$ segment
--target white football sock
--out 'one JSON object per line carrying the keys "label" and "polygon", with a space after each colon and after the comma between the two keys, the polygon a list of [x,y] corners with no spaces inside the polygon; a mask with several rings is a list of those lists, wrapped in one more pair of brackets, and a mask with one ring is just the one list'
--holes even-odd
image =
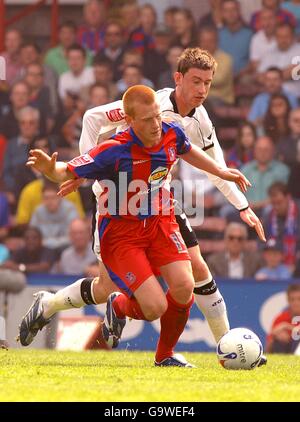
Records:
{"label": "white football sock", "polygon": [[[226,306],[223,298],[218,288],[217,288],[214,280],[210,279],[211,280],[205,280],[195,283],[194,298],[196,303],[198,307],[205,317],[208,323],[216,342],[218,342],[221,337],[229,331],[230,327],[227,314]],[[209,293],[210,290],[213,293]]]}
{"label": "white football sock", "polygon": [[54,294],[50,293],[43,296],[42,302],[44,310],[43,313],[44,318],[48,319],[53,315],[59,311],[75,308],[80,308],[87,304],[83,299],[81,293],[81,285],[84,278],[81,278],[72,284],[64,288],[59,290]]}

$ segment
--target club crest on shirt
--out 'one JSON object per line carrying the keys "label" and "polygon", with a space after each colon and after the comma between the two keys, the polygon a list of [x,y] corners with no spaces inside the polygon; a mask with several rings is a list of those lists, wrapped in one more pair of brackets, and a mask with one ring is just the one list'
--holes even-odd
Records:
{"label": "club crest on shirt", "polygon": [[151,174],[148,179],[148,183],[156,185],[161,183],[167,176],[169,171],[168,168],[159,166],[161,167],[156,168]]}
{"label": "club crest on shirt", "polygon": [[168,148],[169,160],[171,161],[175,161],[176,159],[176,154],[175,149],[174,147],[170,147]]}
{"label": "club crest on shirt", "polygon": [[125,277],[128,282],[132,284],[133,283],[135,282],[136,278],[135,274],[131,272],[128,272]]}

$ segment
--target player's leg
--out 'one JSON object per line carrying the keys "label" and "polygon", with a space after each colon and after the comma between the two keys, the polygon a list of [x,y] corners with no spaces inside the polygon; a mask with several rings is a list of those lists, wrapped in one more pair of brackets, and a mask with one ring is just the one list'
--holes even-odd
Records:
{"label": "player's leg", "polygon": [[200,311],[203,313],[209,325],[215,339],[217,341],[230,329],[227,314],[225,302],[210,272],[208,267],[201,254],[196,236],[186,216],[183,212],[179,212],[177,207],[177,210],[176,220],[179,226],[181,234],[190,254],[193,273],[195,282],[194,295],[195,302]]}
{"label": "player's leg", "polygon": [[190,309],[193,303],[193,293],[194,283],[190,261],[178,261],[160,267],[161,273],[168,285],[169,289],[166,296],[168,304],[167,310],[160,319],[161,325],[161,332],[157,346],[155,359],[156,365],[167,366],[170,364],[170,359],[175,361],[179,359],[179,364],[184,362],[187,364],[177,366],[192,366],[174,354],[174,349],[184,329],[190,313]]}

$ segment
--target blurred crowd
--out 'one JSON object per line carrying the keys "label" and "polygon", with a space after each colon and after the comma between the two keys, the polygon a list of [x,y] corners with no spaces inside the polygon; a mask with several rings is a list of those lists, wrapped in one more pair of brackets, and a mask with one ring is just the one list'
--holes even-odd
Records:
{"label": "blurred crowd", "polygon": [[[298,182],[300,171],[300,1],[260,0],[253,2],[233,0],[207,0],[211,11],[196,21],[192,10],[173,6],[165,9],[162,22],[157,20],[157,13],[153,5],[130,0],[105,2],[100,0],[87,0],[83,6],[81,23],[70,21],[67,16],[60,15],[59,42],[54,48],[42,49],[33,39],[25,39],[17,28],[8,28],[5,35],[5,51],[1,53],[7,64],[7,80],[0,82],[0,161],[1,176],[0,197],[0,269],[13,269],[24,273],[43,272],[97,275],[97,262],[91,250],[91,217],[93,206],[92,186],[88,182],[64,199],[57,197],[57,187],[25,165],[30,148],[40,148],[48,153],[58,151],[60,160],[67,160],[77,155],[83,115],[87,109],[119,99],[127,88],[136,84],[144,84],[157,89],[174,86],[173,76],[178,58],[184,48],[198,46],[209,51],[219,64],[205,105],[213,122],[228,165],[241,169],[254,185],[246,195],[252,207],[263,220],[268,240],[266,245],[259,244],[254,234],[241,223],[238,214],[209,181],[205,181],[204,224],[195,227],[203,254],[207,258],[213,275],[218,277],[268,279],[289,279],[300,275],[300,186]],[[177,170],[177,177],[183,180],[202,180],[203,175],[183,163]]]}

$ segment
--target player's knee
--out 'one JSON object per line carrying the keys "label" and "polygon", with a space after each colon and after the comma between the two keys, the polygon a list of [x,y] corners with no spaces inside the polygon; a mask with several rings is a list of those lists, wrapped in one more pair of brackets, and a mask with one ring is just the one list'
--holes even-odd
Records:
{"label": "player's knee", "polygon": [[166,312],[168,304],[166,298],[164,297],[163,299],[159,300],[154,303],[151,303],[144,307],[143,312],[145,316],[148,321],[153,321],[159,318]]}
{"label": "player's knee", "polygon": [[181,303],[188,303],[191,299],[193,293],[194,287],[194,281],[193,277],[187,276],[183,278],[182,278],[179,284],[173,288],[170,292],[173,298],[177,301]]}

